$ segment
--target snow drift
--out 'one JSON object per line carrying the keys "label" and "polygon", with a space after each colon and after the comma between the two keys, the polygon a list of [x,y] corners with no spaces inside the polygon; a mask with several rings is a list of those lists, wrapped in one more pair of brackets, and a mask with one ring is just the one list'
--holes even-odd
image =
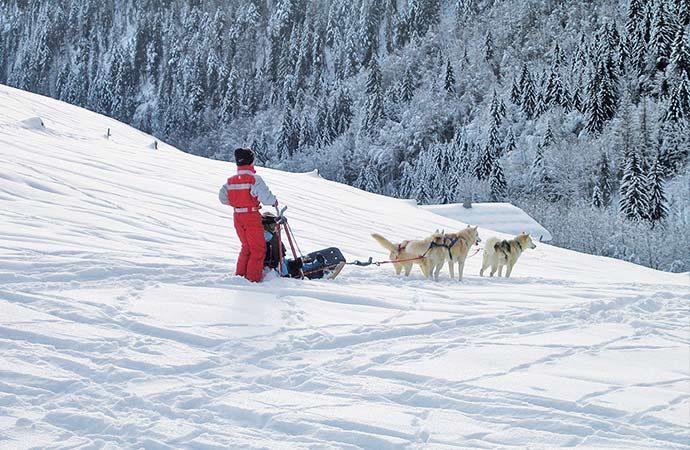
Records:
{"label": "snow drift", "polygon": [[[522,256],[510,280],[478,278],[479,257],[469,259],[463,284],[444,278],[438,283],[422,280],[418,272],[408,279],[394,279],[391,267],[347,268],[335,282],[273,279],[256,286],[230,275],[237,250],[230,211],[217,203],[216,192],[233,169],[232,165],[188,155],[159,142],[157,150],[150,148],[154,138],[105,117],[35,95],[0,86],[0,448],[348,448],[557,448],[687,448],[690,397],[687,276],[662,273],[619,261],[579,254],[542,244]],[[409,202],[373,195],[308,174],[294,174],[258,169],[284,205],[304,251],[338,244],[349,258],[386,255],[368,235],[375,231],[395,240],[422,236],[435,229],[461,229],[465,224],[418,208]],[[45,131],[16,126],[22,120],[38,115],[49,125]],[[482,238],[500,234],[480,228]]]}

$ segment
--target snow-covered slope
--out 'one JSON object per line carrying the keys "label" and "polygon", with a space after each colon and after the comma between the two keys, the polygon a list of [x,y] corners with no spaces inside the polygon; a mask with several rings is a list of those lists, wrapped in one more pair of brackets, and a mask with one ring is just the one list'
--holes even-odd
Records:
{"label": "snow-covered slope", "polygon": [[[152,138],[109,119],[45,98],[0,86],[0,448],[144,448],[149,449],[292,448],[557,448],[688,448],[689,395],[688,276],[662,273],[614,260],[583,255],[542,244],[522,256],[510,280],[478,278],[479,255],[470,259],[463,284],[444,278],[437,283],[421,279],[418,271],[409,279],[394,279],[391,267],[348,268],[334,282],[275,279],[256,286],[230,275],[238,248],[230,212],[217,202],[217,189],[232,171],[232,165],[188,155],[162,144],[154,151]],[[422,236],[435,229],[460,229],[466,225],[417,208],[408,202],[373,195],[310,175],[259,170],[288,211],[303,251],[338,244],[348,257],[387,256],[368,235],[375,231],[394,239]],[[481,228],[482,238],[496,234]]]}
{"label": "snow-covered slope", "polygon": [[552,236],[549,231],[521,209],[509,203],[474,203],[471,208],[464,208],[462,204],[430,205],[420,207],[444,217],[495,230],[514,235],[524,232],[530,233],[536,241],[548,242],[552,240]]}

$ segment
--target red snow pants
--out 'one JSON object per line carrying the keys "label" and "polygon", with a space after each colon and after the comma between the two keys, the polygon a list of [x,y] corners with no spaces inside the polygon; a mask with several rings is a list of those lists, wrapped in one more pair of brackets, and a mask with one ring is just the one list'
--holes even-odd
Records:
{"label": "red snow pants", "polygon": [[263,269],[266,247],[262,222],[262,218],[259,212],[234,213],[234,226],[241,243],[241,251],[237,262],[236,275],[241,276],[252,282],[260,282],[263,277]]}

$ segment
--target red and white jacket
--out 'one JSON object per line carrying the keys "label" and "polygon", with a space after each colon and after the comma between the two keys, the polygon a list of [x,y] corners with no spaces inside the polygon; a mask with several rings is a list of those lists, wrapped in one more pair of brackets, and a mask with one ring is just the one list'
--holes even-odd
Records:
{"label": "red and white jacket", "polygon": [[259,211],[260,204],[269,205],[274,205],[276,202],[276,198],[271,192],[261,177],[257,175],[253,165],[246,166],[238,166],[237,174],[229,178],[226,184],[222,186],[219,192],[219,197],[220,203],[234,207],[236,213],[244,213],[248,212]]}

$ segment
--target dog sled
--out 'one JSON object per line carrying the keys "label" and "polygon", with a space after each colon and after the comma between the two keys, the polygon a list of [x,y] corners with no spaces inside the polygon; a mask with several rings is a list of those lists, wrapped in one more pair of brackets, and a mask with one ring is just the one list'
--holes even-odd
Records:
{"label": "dog sled", "polygon": [[[285,215],[286,207],[281,210],[277,210],[277,216],[266,212],[262,217],[262,222],[265,230],[266,246],[266,255],[264,266],[277,272],[281,277],[313,280],[320,279],[335,279],[343,269],[347,262],[341,251],[336,247],[331,247],[309,253],[305,255],[301,251]],[[282,240],[283,236],[287,239],[292,256],[292,258],[287,258],[287,251]]]}

